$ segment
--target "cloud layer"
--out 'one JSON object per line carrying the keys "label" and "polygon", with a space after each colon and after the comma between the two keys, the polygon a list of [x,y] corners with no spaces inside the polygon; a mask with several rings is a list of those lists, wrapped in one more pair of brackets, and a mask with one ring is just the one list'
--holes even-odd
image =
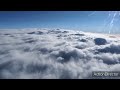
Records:
{"label": "cloud layer", "polygon": [[90,79],[92,78],[91,73],[92,75],[92,71],[120,71],[120,63],[120,43],[119,39],[110,37],[106,35],[103,36],[102,34],[96,35],[98,34],[93,33],[93,36],[91,33],[87,33],[79,31],[66,30],[56,29],[49,29],[51,30],[46,29],[42,30],[36,29],[34,30],[25,30],[1,31],[0,34],[0,78],[10,79],[8,78],[17,79],[87,79],[85,78]]}

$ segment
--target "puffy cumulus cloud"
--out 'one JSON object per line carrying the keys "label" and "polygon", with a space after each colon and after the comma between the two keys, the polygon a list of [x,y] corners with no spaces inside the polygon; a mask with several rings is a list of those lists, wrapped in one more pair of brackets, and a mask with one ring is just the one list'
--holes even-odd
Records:
{"label": "puffy cumulus cloud", "polygon": [[28,30],[22,29],[24,30],[16,30],[10,31],[4,30],[0,32],[0,78],[10,79],[8,78],[17,79],[82,79],[86,78],[91,79],[92,77],[92,71],[119,71],[120,66],[119,61],[120,63],[120,47],[119,43],[120,41],[116,38],[112,39],[107,37],[101,38],[101,36],[97,34],[91,35],[91,36],[86,33],[79,31],[66,30],[56,29],[49,30],[47,29],[36,29],[32,30],[32,29]]}

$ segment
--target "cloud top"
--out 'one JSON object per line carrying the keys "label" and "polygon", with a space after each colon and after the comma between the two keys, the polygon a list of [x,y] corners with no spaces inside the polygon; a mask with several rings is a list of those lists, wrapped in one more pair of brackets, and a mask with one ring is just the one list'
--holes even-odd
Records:
{"label": "cloud top", "polygon": [[106,36],[101,38],[101,35],[94,34],[94,36],[91,35],[91,36],[84,32],[78,31],[67,30],[55,29],[48,30],[48,29],[43,30],[41,29],[37,29],[33,30],[32,29],[28,30],[24,30],[6,31],[1,31],[0,34],[0,78],[4,78],[7,79],[11,78],[16,79],[46,79],[86,79],[91,78],[92,71],[119,71],[120,66],[119,61],[120,63],[120,47],[119,43],[120,43],[119,39],[116,38],[112,39],[111,38]]}

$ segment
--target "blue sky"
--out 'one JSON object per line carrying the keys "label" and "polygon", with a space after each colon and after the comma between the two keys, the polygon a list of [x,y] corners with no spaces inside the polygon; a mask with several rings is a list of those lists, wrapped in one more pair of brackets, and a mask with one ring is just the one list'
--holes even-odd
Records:
{"label": "blue sky", "polygon": [[[0,11],[0,29],[5,28],[3,29],[22,28],[59,28],[72,29],[76,29],[86,31],[91,31],[96,32],[103,31],[101,30],[105,27],[104,24],[104,20],[109,16],[108,11],[97,11],[94,13],[94,11]],[[116,27],[118,30],[119,26],[118,23],[116,23]],[[92,14],[93,12],[94,14]]]}

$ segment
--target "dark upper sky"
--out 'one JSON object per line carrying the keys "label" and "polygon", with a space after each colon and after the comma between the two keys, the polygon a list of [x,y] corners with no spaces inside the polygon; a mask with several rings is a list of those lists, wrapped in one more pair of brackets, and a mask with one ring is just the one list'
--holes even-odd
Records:
{"label": "dark upper sky", "polygon": [[[9,29],[14,28],[58,28],[73,29],[77,29],[85,31],[100,31],[104,30],[102,29],[107,27],[104,24],[106,18],[108,17],[109,13],[108,11],[95,11],[97,12],[91,11],[0,11],[0,28],[5,28]],[[118,22],[116,23],[114,20],[114,30],[118,31],[119,27]],[[107,30],[106,28],[106,32],[108,32]],[[107,20],[108,22],[110,21],[108,20]],[[112,18],[111,19],[112,21]]]}

